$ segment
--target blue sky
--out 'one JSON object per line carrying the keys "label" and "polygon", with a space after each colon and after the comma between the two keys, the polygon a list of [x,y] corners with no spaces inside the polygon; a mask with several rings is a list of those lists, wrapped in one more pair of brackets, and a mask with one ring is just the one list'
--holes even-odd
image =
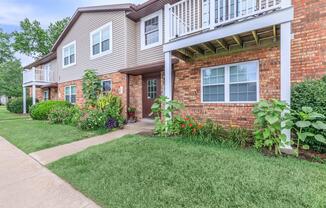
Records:
{"label": "blue sky", "polygon": [[[0,28],[7,32],[11,32],[19,29],[19,22],[27,17],[31,20],[38,20],[43,27],[47,27],[50,23],[61,19],[68,16],[72,16],[75,11],[78,7],[88,6],[105,5],[112,4],[131,3],[138,4],[143,2],[146,0],[0,0]],[[33,61],[31,58],[18,54],[16,56],[21,59],[23,66]]]}

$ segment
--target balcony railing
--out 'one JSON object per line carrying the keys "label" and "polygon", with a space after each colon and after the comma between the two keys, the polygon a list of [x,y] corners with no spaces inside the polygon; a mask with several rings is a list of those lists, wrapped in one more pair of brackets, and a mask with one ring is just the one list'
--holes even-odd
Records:
{"label": "balcony railing", "polygon": [[171,40],[208,29],[213,29],[219,26],[257,16],[261,14],[288,6],[290,0],[183,0],[171,5],[166,5],[165,10],[165,29],[167,38],[167,42]]}
{"label": "balcony railing", "polygon": [[55,82],[54,72],[53,70],[45,69],[30,69],[32,70],[27,70],[23,72],[23,82],[24,84],[36,82],[41,83],[48,84],[46,83],[51,83]]}

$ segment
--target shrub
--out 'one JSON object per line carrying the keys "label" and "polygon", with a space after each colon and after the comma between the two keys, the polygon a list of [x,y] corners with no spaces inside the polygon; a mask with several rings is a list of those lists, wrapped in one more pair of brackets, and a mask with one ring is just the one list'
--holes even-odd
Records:
{"label": "shrub", "polygon": [[230,128],[228,132],[228,139],[236,144],[242,146],[240,147],[245,147],[245,146],[250,144],[252,141],[252,135],[251,131],[248,130],[244,128]]}
{"label": "shrub", "polygon": [[69,107],[73,105],[65,101],[53,101],[49,100],[51,101],[46,101],[38,103],[35,105],[31,107],[30,112],[31,117],[35,120],[47,120],[50,113],[54,108],[60,106],[64,106]]}
{"label": "shrub", "polygon": [[324,144],[326,144],[326,142],[325,137],[321,134],[315,134],[314,132],[322,131],[326,131],[326,124],[321,120],[325,119],[325,115],[312,111],[314,110],[310,107],[302,107],[301,111],[297,112],[293,110],[292,109],[291,116],[288,116],[286,123],[287,128],[291,128],[297,136],[296,141],[296,148],[295,152],[298,157],[299,153],[299,148],[308,149],[309,149],[309,145],[303,143],[310,140],[315,140]]}
{"label": "shrub", "polygon": [[[23,113],[23,98],[21,97],[17,97],[19,98],[13,98],[9,100],[6,106],[6,107],[9,112],[16,113]],[[26,100],[26,111],[29,112],[32,105],[32,98],[30,97],[29,96]]]}
{"label": "shrub", "polygon": [[201,139],[208,140],[216,141],[220,141],[220,142],[226,139],[227,139],[227,132],[222,126],[217,123],[213,122],[211,119],[207,119],[205,123],[203,125],[199,125],[198,129],[199,127],[198,135]]}
{"label": "shrub", "polygon": [[255,144],[256,148],[268,147],[270,150],[274,148],[275,153],[276,155],[281,154],[281,145],[286,143],[286,135],[281,131],[285,128],[282,127],[282,123],[285,119],[281,115],[284,111],[288,110],[287,104],[277,100],[265,101],[261,101],[254,107],[253,112],[256,118],[255,121],[255,130],[254,134],[255,138]]}
{"label": "shrub", "polygon": [[48,116],[49,122],[53,124],[72,124],[72,120],[75,115],[75,114],[79,114],[79,108],[75,107],[65,106],[55,106],[50,112]]}
{"label": "shrub", "polygon": [[78,116],[79,118],[78,124],[77,126],[82,129],[85,130],[94,130],[102,128],[105,128],[106,123],[108,118],[107,117],[102,111],[95,109],[91,110],[84,110],[80,112],[82,113]]}
{"label": "shrub", "polygon": [[[302,107],[308,106],[312,108],[316,112],[321,114],[326,115],[326,76],[324,76],[322,80],[307,80],[303,82],[297,84],[292,87],[291,104],[291,108],[295,111],[301,111]],[[314,140],[306,140],[304,143],[308,145],[313,149],[322,153],[326,153],[326,145],[318,141]],[[316,134],[320,134],[326,137],[326,131],[320,130],[314,130],[313,133]],[[323,122],[326,122],[326,119],[323,119]]]}
{"label": "shrub", "polygon": [[112,118],[116,120],[118,124],[118,126],[122,125],[124,121],[124,119],[121,114],[122,108],[121,102],[121,98],[118,96],[111,94],[113,93],[109,93],[105,95],[101,95],[98,99],[96,104],[97,108],[107,116],[107,118]]}

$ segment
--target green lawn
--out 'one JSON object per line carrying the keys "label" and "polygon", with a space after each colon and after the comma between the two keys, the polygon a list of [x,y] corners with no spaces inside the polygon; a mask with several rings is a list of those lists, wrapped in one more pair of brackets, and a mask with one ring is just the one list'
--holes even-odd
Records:
{"label": "green lawn", "polygon": [[67,143],[85,138],[95,136],[104,133],[104,130],[98,131],[83,131],[75,127],[64,125],[52,125],[45,121],[39,121],[31,120],[28,116],[24,116],[16,114],[10,113],[3,107],[0,107],[0,136],[4,137],[10,142],[25,152],[28,153],[34,152],[43,149]]}
{"label": "green lawn", "polygon": [[10,113],[7,111],[5,106],[0,106],[0,121],[6,120],[17,119],[24,119],[28,118],[28,116],[20,114],[16,114]]}
{"label": "green lawn", "polygon": [[234,207],[263,208],[267,207],[274,208],[289,208],[326,207],[326,166],[321,164],[313,163],[292,158],[284,158],[267,157],[251,149],[240,149],[219,145],[204,145],[188,141],[184,139],[170,139],[136,136],[130,136],[118,140],[87,149],[87,150],[72,156],[64,158],[49,165],[52,171],[66,180],[79,190],[94,200],[103,207],[131,207],[144,208],[169,207],[173,208],[182,207],[190,208],[195,207],[216,207],[225,208]]}

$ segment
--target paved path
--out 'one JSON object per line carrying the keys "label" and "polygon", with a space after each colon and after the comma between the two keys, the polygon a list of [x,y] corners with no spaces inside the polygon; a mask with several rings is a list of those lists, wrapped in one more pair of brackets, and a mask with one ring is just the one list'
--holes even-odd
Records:
{"label": "paved path", "polygon": [[89,147],[107,142],[121,137],[130,134],[135,134],[139,133],[143,131],[148,131],[153,129],[154,125],[152,120],[143,119],[137,123],[126,125],[124,129],[118,130],[107,134],[86,139],[54,147],[35,152],[29,155],[44,165],[48,164],[52,162],[60,159],[66,156],[68,156],[84,150]]}
{"label": "paved path", "polygon": [[27,155],[4,139],[5,138],[0,137],[0,207],[3,208],[98,208],[99,206],[79,192],[77,191],[64,181]]}

